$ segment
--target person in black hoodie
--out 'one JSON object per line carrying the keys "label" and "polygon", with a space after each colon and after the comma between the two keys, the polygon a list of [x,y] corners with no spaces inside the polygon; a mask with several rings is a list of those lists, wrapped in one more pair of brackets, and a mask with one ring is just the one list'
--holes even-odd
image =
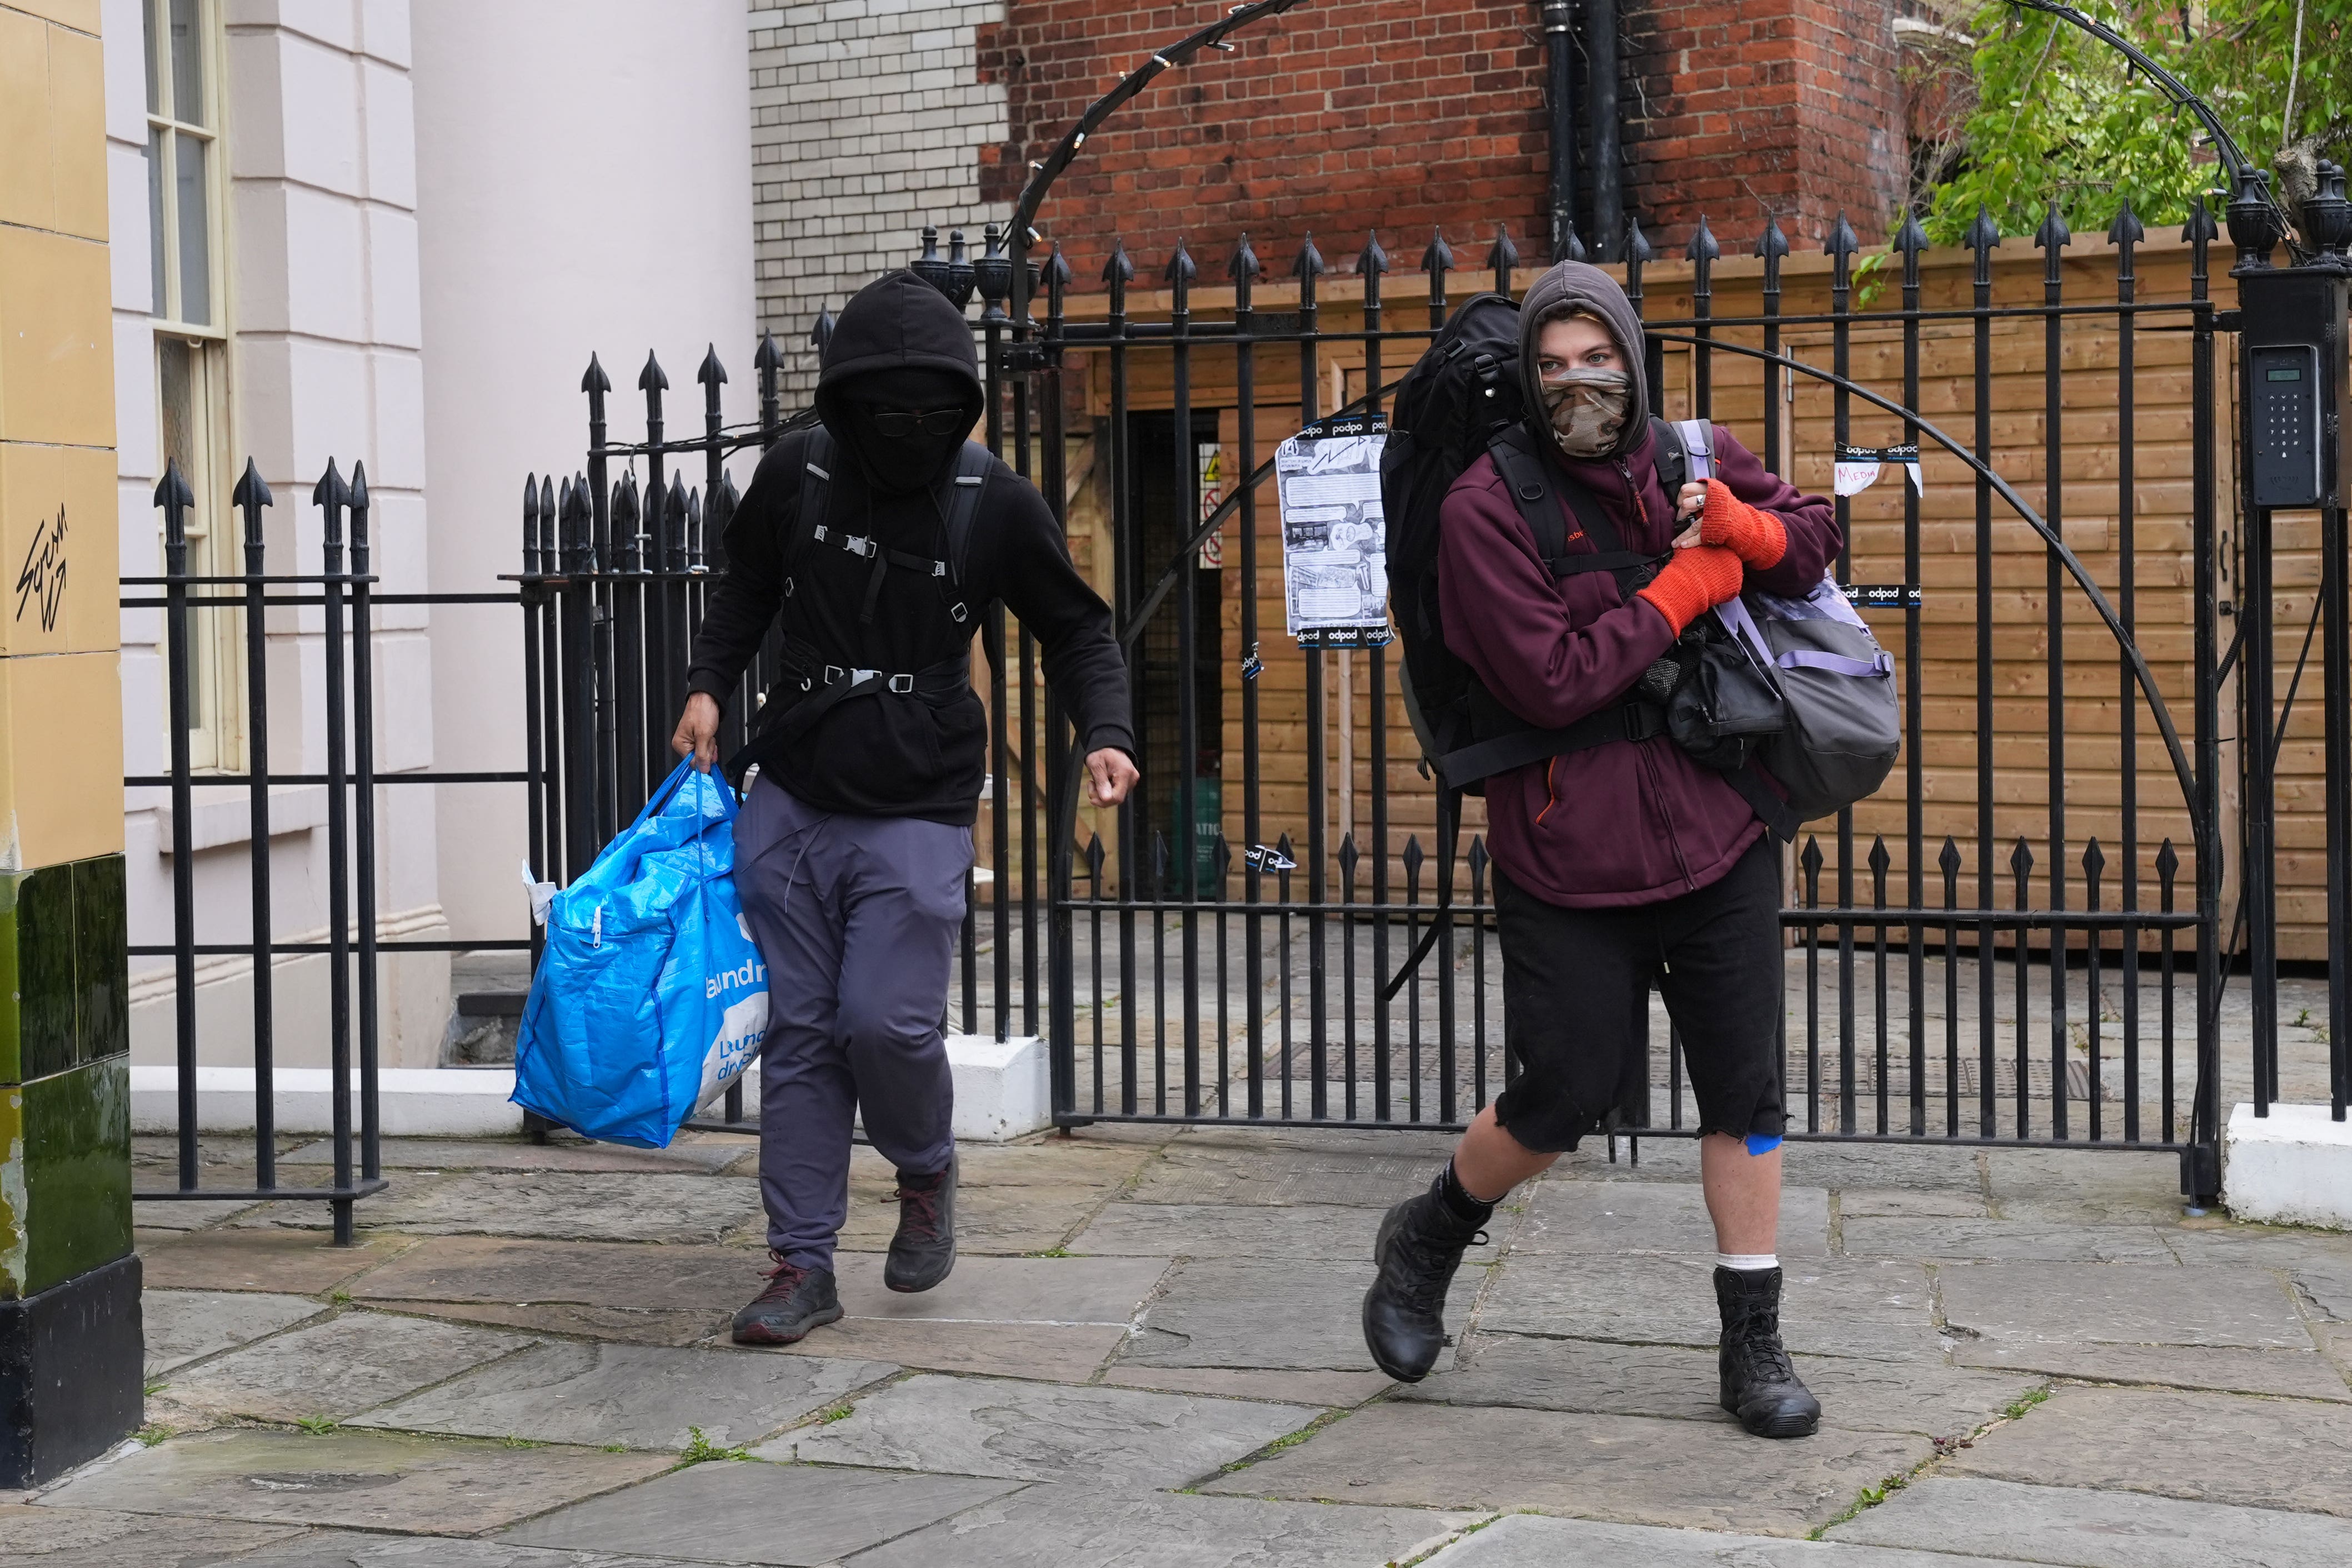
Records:
{"label": "person in black hoodie", "polygon": [[900,1216],[884,1273],[892,1290],[928,1291],[952,1269],[955,1186],[950,1080],[941,1032],[986,759],[988,720],[970,681],[971,643],[980,611],[1000,599],[1041,643],[1045,674],[1078,731],[1094,801],[1115,805],[1137,780],[1126,669],[1108,607],[1077,573],[1043,496],[983,449],[965,440],[985,402],[969,324],[939,289],[903,270],[871,283],[846,305],[824,353],[815,401],[821,425],[785,435],[765,455],[724,537],[727,563],[697,634],[675,747],[707,770],[714,762],[722,705],[780,615],[785,671],[762,697],[744,747],[726,766],[737,781],[757,765],[736,826],[736,886],[768,971],[770,1018],[761,1048],[761,1179],[772,1265],[766,1288],[734,1318],[736,1342],[786,1344],[842,1316],[831,1264],[845,1208],[853,1116],[898,1173]]}

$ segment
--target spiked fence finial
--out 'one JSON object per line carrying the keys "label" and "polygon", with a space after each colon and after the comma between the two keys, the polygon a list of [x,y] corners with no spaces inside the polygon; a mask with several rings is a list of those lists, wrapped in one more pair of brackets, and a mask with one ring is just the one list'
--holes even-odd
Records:
{"label": "spiked fence finial", "polygon": [[714,341],[708,345],[706,357],[697,371],[696,381],[709,389],[728,382],[727,371],[716,354]]}
{"label": "spiked fence finial", "polygon": [[1359,276],[1372,277],[1383,275],[1390,270],[1389,258],[1378,242],[1376,231],[1368,231],[1366,240],[1357,257],[1355,270]]}
{"label": "spiked fence finial", "polygon": [[[755,371],[765,373],[778,370],[782,364],[782,355],[772,332],[763,331],[761,342],[755,353],[754,364]],[[819,317],[823,317],[822,307]]]}
{"label": "spiked fence finial", "polygon": [[1102,280],[1115,289],[1121,288],[1134,278],[1133,265],[1124,248],[1123,241],[1115,235],[1111,251],[1105,263],[1100,275]]}
{"label": "spiked fence finial", "polygon": [[2108,240],[2120,247],[2137,244],[2145,238],[2145,230],[2127,197],[2122,204],[2116,216],[2106,232]]}
{"label": "spiked fence finial", "polygon": [[1496,292],[1507,295],[1511,290],[1511,276],[1519,260],[1518,253],[1509,235],[1507,225],[1499,223],[1496,226],[1496,236],[1486,259],[1495,276]]}
{"label": "spiked fence finial", "polygon": [[1444,238],[1442,228],[1433,228],[1432,240],[1423,254],[1420,265],[1422,271],[1434,275],[1450,271],[1454,267],[1454,257]]}
{"label": "spiked fence finial", "polygon": [[609,377],[603,368],[597,356],[593,351],[591,360],[581,382],[580,389],[583,393],[599,394],[609,392],[612,387]]}
{"label": "spiked fence finial", "polygon": [[646,364],[635,383],[640,391],[651,392],[668,390],[669,382],[666,373],[659,365],[655,353],[649,350]]}
{"label": "spiked fence finial", "polygon": [[1189,286],[1197,276],[1197,268],[1190,255],[1184,239],[1181,235],[1176,241],[1174,248],[1163,270],[1163,277],[1171,287],[1180,290]]}
{"label": "spiked fence finial", "polygon": [[1766,260],[1769,265],[1789,255],[1790,248],[1785,234],[1774,216],[1768,214],[1767,223],[1755,246],[1751,254]]}
{"label": "spiked fence finial", "polygon": [[245,470],[232,490],[231,501],[237,507],[268,507],[274,505],[271,490],[259,473],[254,460],[249,456]]}
{"label": "spiked fence finial", "polygon": [[1654,252],[1636,217],[1628,214],[1626,231],[1627,259],[1645,264],[1654,258]]}
{"label": "spiked fence finial", "polygon": [[2058,204],[2054,200],[2050,203],[2044,220],[2035,232],[2034,246],[2053,253],[2070,245],[2073,239],[2070,229],[2064,221]]}
{"label": "spiked fence finial", "polygon": [[1897,251],[1913,256],[1928,247],[1928,242],[1916,210],[1906,209],[1904,222],[1893,243],[1893,247]]}
{"label": "spiked fence finial", "polygon": [[1292,268],[1292,274],[1303,282],[1323,275],[1327,269],[1324,259],[1315,246],[1311,230],[1303,235],[1301,248]]}
{"label": "spiked fence finial", "polygon": [[1721,256],[1720,247],[1710,229],[1706,215],[1701,214],[1686,248],[1687,258],[1695,262],[1712,262]]}
{"label": "spiked fence finial", "polygon": [[1841,208],[1832,233],[1824,244],[1824,253],[1834,258],[1850,256],[1860,248],[1858,237],[1850,224],[1844,211]]}

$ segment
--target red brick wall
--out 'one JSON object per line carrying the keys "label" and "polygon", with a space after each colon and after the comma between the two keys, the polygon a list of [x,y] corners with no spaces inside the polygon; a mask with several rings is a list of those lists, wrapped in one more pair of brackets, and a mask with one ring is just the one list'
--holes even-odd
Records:
{"label": "red brick wall", "polygon": [[[1235,49],[1164,74],[1100,131],[1050,194],[1037,226],[1071,256],[1080,289],[1092,289],[1114,235],[1124,240],[1141,282],[1156,281],[1178,236],[1185,237],[1204,280],[1221,280],[1236,235],[1246,231],[1270,274],[1286,270],[1307,230],[1336,269],[1375,225],[1395,267],[1413,268],[1433,226],[1442,225],[1464,270],[1480,267],[1497,221],[1507,224],[1527,264],[1544,262],[1549,152],[1542,46],[1534,0],[1322,0],[1241,34]],[[1678,252],[1703,212],[1727,251],[1748,249],[1771,211],[1797,246],[1818,246],[1842,208],[1865,243],[1878,239],[1903,190],[1906,149],[1892,0],[1621,0],[1625,204],[1661,250]],[[1008,0],[1005,22],[979,31],[979,71],[1008,88],[1010,140],[982,152],[982,199],[1012,201],[1029,171],[1090,102],[1150,53],[1218,14],[1212,5],[1133,6],[1110,0]]]}
{"label": "red brick wall", "polygon": [[[1123,238],[1141,281],[1157,279],[1178,236],[1184,237],[1204,280],[1222,280],[1236,235],[1246,231],[1270,275],[1286,271],[1307,230],[1333,268],[1352,256],[1374,225],[1395,267],[1412,268],[1439,224],[1465,269],[1480,265],[1496,221],[1506,222],[1528,263],[1542,261],[1548,141],[1542,95],[1542,48],[1533,4],[1423,0],[1322,0],[1242,33],[1232,54],[1208,51],[1193,65],[1165,73],[1101,131],[1053,189],[1037,225],[1070,255],[1081,288],[1092,288],[1115,234]],[[1214,19],[1221,5],[1131,5],[1110,0],[1008,0],[1006,22],[978,36],[981,74],[1008,87],[1011,139],[982,164],[982,198],[1012,201],[1029,171],[1091,101],[1157,48]]]}
{"label": "red brick wall", "polygon": [[1626,7],[1628,81],[1623,93],[1629,209],[1638,214],[1654,244],[1678,255],[1702,214],[1727,253],[1752,247],[1768,211],[1780,220],[1793,246],[1819,246],[1842,209],[1864,244],[1877,241],[1904,192],[1906,149],[1892,0],[1653,0]]}

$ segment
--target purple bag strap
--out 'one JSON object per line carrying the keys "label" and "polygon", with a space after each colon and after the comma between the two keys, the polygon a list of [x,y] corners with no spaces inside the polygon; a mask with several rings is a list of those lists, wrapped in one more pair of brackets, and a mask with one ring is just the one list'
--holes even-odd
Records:
{"label": "purple bag strap", "polygon": [[1687,479],[1702,481],[1714,477],[1715,470],[1712,450],[1712,423],[1704,420],[1675,421],[1674,427],[1685,450]]}
{"label": "purple bag strap", "polygon": [[1788,669],[1813,669],[1856,678],[1891,677],[1894,671],[1892,656],[1882,649],[1872,660],[1863,660],[1821,651],[1799,649],[1781,653],[1774,662],[1779,667]]}

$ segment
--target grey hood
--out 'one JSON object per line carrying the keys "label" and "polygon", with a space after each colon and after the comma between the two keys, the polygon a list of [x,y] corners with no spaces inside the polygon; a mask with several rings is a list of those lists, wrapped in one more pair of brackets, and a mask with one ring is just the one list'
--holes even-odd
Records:
{"label": "grey hood", "polygon": [[1519,365],[1523,406],[1538,450],[1557,454],[1549,425],[1538,369],[1537,340],[1546,321],[1566,315],[1588,314],[1604,322],[1628,368],[1632,387],[1632,413],[1612,449],[1600,455],[1605,461],[1629,456],[1649,440],[1648,411],[1650,407],[1641,323],[1622,287],[1600,268],[1573,260],[1556,263],[1537,280],[1521,300]]}

